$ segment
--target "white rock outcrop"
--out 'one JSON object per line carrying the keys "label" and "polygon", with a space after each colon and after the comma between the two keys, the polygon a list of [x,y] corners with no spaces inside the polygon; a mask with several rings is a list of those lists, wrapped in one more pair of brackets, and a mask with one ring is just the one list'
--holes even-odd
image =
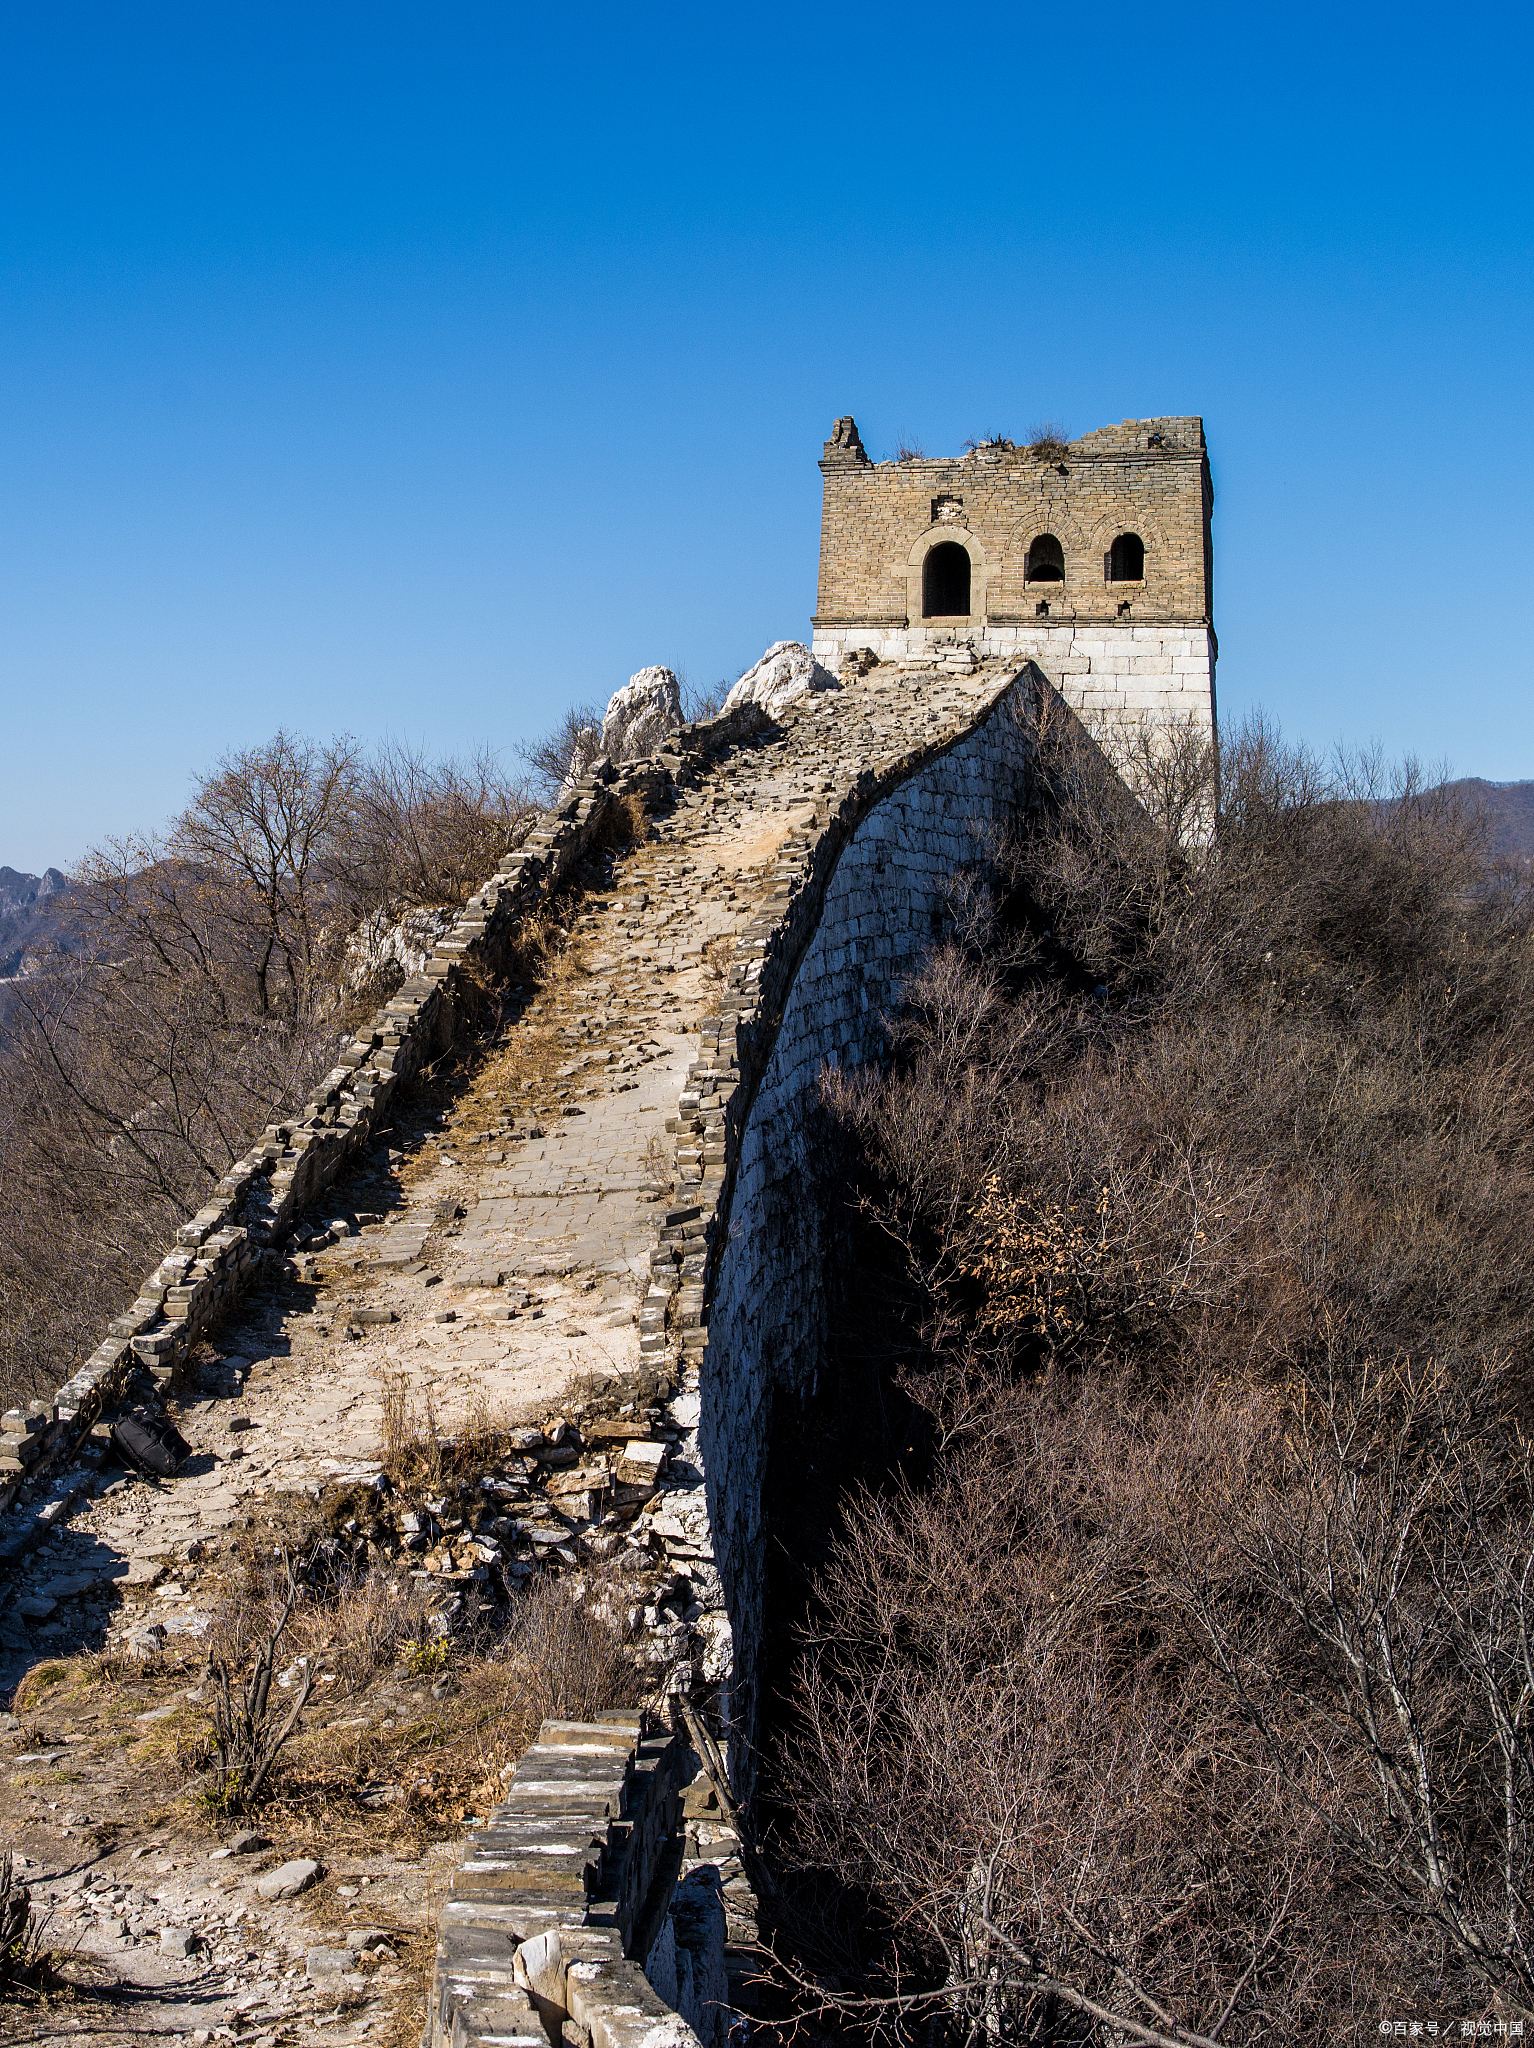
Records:
{"label": "white rock outcrop", "polygon": [[355,992],[388,966],[396,963],[405,979],[421,974],[442,938],[453,929],[456,913],[450,909],[416,908],[397,913],[389,909],[377,909],[367,914],[347,941],[343,972],[347,988]]}
{"label": "white rock outcrop", "polygon": [[601,728],[600,752],[615,763],[640,758],[653,752],[682,723],[680,685],[671,669],[653,665],[640,670],[609,699]]}
{"label": "white rock outcrop", "polygon": [[785,641],[774,644],[736,683],[724,701],[722,714],[753,703],[773,717],[810,692],[836,687],[835,679],[803,643]]}

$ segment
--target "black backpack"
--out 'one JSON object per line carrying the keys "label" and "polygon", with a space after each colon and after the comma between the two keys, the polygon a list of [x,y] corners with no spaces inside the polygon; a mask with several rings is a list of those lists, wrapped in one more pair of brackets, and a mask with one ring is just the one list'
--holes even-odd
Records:
{"label": "black backpack", "polygon": [[140,1409],[131,1409],[121,1416],[112,1428],[112,1440],[125,1459],[139,1470],[162,1476],[173,1476],[190,1452],[190,1446],[168,1418]]}

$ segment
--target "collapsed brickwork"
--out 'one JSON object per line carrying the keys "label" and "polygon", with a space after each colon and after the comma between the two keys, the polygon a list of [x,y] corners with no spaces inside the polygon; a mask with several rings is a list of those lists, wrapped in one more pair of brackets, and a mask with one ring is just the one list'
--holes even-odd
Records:
{"label": "collapsed brickwork", "polygon": [[1036,661],[1090,726],[1110,730],[1181,718],[1213,735],[1216,642],[1213,628],[1212,483],[1202,421],[1192,416],[1123,421],[1072,441],[1024,448],[1001,442],[978,446],[962,457],[871,462],[851,418],[837,421],[823,454],[823,517],[814,652],[833,667],[862,647],[885,659],[914,659],[946,646],[966,646],[980,657]]}

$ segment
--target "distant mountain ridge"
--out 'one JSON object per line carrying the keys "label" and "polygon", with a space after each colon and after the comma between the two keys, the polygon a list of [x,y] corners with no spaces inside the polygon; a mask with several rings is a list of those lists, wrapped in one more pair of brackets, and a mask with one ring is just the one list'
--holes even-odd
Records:
{"label": "distant mountain ridge", "polygon": [[1490,852],[1497,857],[1534,858],[1534,781],[1493,782],[1478,778],[1463,778],[1447,786],[1486,808],[1491,828]]}
{"label": "distant mountain ridge", "polygon": [[69,880],[59,869],[50,867],[40,877],[0,866],[0,979],[12,979],[25,972],[31,961],[54,938],[71,888]]}

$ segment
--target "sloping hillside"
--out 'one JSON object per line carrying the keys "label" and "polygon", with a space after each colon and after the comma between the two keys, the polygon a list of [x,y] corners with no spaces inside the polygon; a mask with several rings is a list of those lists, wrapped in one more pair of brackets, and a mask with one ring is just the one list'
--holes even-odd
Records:
{"label": "sloping hillside", "polygon": [[1491,853],[1497,858],[1534,858],[1534,781],[1492,782],[1479,778],[1465,778],[1450,786],[1469,798],[1484,805],[1492,823]]}

